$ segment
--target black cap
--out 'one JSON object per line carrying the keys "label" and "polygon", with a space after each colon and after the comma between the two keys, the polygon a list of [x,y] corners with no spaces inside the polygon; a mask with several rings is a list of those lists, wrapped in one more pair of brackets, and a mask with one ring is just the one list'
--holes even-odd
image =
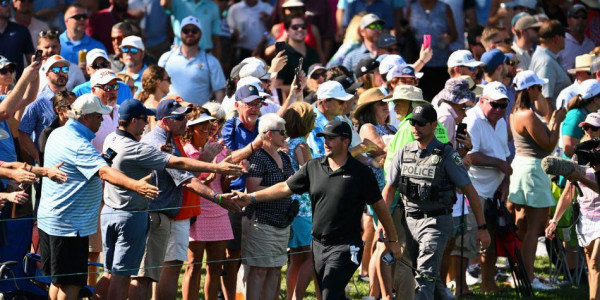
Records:
{"label": "black cap", "polygon": [[324,131],[317,134],[317,137],[322,137],[326,136],[333,137],[337,137],[339,136],[347,138],[351,140],[352,138],[352,132],[350,126],[346,122],[339,120],[331,120],[325,127]]}
{"label": "black cap", "polygon": [[408,119],[410,120],[421,121],[419,122],[429,123],[437,120],[437,114],[433,106],[429,104],[423,104],[425,105],[420,105],[414,108],[412,114],[412,116]]}
{"label": "black cap", "polygon": [[397,40],[396,37],[390,34],[386,33],[384,33],[379,36],[376,43],[378,48],[384,49],[395,45],[397,44]]}
{"label": "black cap", "polygon": [[376,58],[366,57],[361,59],[357,65],[354,70],[355,76],[359,77],[365,74],[372,73],[379,68],[379,63]]}
{"label": "black cap", "polygon": [[333,81],[335,81],[339,82],[347,93],[354,93],[358,88],[363,86],[363,84],[364,83],[355,81],[352,77],[349,77],[345,75],[341,75],[334,78],[333,77]]}

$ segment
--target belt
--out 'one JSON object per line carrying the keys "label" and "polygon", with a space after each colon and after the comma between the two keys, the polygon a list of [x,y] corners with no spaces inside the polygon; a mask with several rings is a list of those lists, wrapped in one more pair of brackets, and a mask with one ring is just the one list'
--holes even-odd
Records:
{"label": "belt", "polygon": [[313,240],[325,246],[341,245],[345,244],[358,245],[362,245],[363,243],[360,237],[358,239],[349,237],[345,237],[341,236],[340,237],[336,237],[322,238],[313,237]]}
{"label": "belt", "polygon": [[434,210],[426,212],[407,212],[408,216],[414,219],[421,219],[425,218],[441,216],[446,215],[451,213],[453,211],[450,209],[437,209],[439,210]]}

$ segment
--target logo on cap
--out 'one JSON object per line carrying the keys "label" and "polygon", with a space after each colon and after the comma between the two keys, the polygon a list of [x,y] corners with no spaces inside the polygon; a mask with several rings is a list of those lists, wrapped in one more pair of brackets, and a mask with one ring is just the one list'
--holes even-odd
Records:
{"label": "logo on cap", "polygon": [[466,60],[471,61],[469,60],[474,60],[474,59],[471,53],[469,53],[465,55]]}
{"label": "logo on cap", "polygon": [[414,114],[420,114],[422,112],[423,108],[422,106],[417,106],[414,110]]}
{"label": "logo on cap", "polygon": [[507,94],[507,91],[505,87],[501,86],[497,86],[495,89],[499,92],[503,94]]}

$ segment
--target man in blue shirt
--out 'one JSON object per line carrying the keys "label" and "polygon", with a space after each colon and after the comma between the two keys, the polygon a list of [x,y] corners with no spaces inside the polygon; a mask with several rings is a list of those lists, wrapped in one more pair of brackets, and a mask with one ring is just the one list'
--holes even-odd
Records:
{"label": "man in blue shirt", "polygon": [[[64,90],[68,79],[68,74],[70,66],[69,62],[59,55],[54,55],[46,60],[44,67],[48,81],[48,85],[39,93],[36,100],[26,107],[18,129],[19,131],[19,141],[27,153],[37,161],[39,161],[38,141],[41,132],[52,123],[56,115],[53,109],[52,99],[56,93]],[[34,133],[34,140],[30,137]]]}
{"label": "man in blue shirt", "polygon": [[77,98],[71,106],[76,118],[70,120],[63,126],[50,133],[48,141],[54,147],[48,147],[45,153],[45,162],[49,165],[65,164],[60,168],[67,174],[68,180],[62,184],[43,178],[42,196],[38,212],[38,221],[40,240],[40,251],[43,274],[52,277],[52,285],[49,292],[50,299],[57,299],[58,294],[64,294],[68,300],[77,297],[79,290],[87,282],[88,236],[96,233],[100,202],[102,201],[102,179],[120,187],[131,190],[147,198],[157,197],[158,189],[147,182],[150,176],[135,180],[108,166],[107,162],[90,143],[100,126],[103,114],[109,113],[111,109],[101,104],[100,99],[90,94]]}
{"label": "man in blue shirt", "polygon": [[[147,66],[144,62],[145,48],[141,38],[137,36],[132,35],[124,38],[119,48],[120,48],[122,55],[122,59],[125,65],[125,67],[120,73],[129,75],[134,81],[135,86],[137,87],[138,93],[142,90],[142,73],[146,70]],[[133,96],[137,96],[137,94]]]}
{"label": "man in blue shirt", "polygon": [[80,64],[78,54],[81,50],[91,51],[92,49],[99,48],[106,51],[104,45],[100,42],[92,38],[85,34],[88,16],[85,9],[78,5],[72,5],[67,8],[64,20],[67,29],[59,36],[61,47],[61,55],[63,56],[69,61],[75,64]]}
{"label": "man in blue shirt", "polygon": [[354,70],[354,69],[361,59],[370,55],[378,53],[377,40],[382,32],[384,22],[376,14],[366,14],[361,19],[359,32],[363,40],[363,44],[359,48],[352,51],[346,55],[343,62],[343,66],[350,70]]}
{"label": "man in blue shirt", "polygon": [[384,21],[384,28],[389,29],[393,29],[394,19],[394,10],[391,5],[383,0],[356,0],[349,3],[344,13],[343,23],[342,26],[347,27],[353,17],[357,14],[363,12],[371,13],[376,15]]}
{"label": "man in blue shirt", "polygon": [[[111,69],[112,66],[108,57],[105,51],[101,49],[93,49],[87,53],[86,60],[86,70],[91,77],[97,70],[104,68]],[[126,100],[133,98],[133,96],[129,87],[127,84],[121,81],[117,81],[119,88],[117,91],[117,96],[116,103],[120,104]],[[78,97],[84,94],[91,93],[91,81],[86,82],[81,84],[74,88],[73,91]]]}
{"label": "man in blue shirt", "polygon": [[218,60],[212,55],[207,53],[198,46],[198,42],[203,34],[202,27],[199,19],[189,16],[184,19],[181,24],[181,32],[182,42],[180,46],[162,55],[159,61],[158,65],[164,67],[172,79],[171,92],[179,95],[187,102],[197,105],[201,105],[209,101],[213,93],[216,102],[221,103],[225,95],[224,89],[226,84],[224,73]]}

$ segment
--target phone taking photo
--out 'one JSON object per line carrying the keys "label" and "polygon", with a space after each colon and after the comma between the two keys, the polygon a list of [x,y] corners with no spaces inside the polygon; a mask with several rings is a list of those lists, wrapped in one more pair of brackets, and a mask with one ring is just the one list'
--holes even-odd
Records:
{"label": "phone taking photo", "polygon": [[302,69],[303,59],[303,57],[300,57],[297,68],[296,67],[295,72],[296,82],[297,88],[300,88],[300,73]]}
{"label": "phone taking photo", "polygon": [[430,34],[426,34],[424,35],[423,36],[423,44],[424,48],[429,48],[430,50],[431,46],[431,36]]}
{"label": "phone taking photo", "polygon": [[286,50],[285,49],[285,42],[279,41],[281,42],[276,42],[275,45],[275,55],[276,55],[282,51]]}
{"label": "phone taking photo", "polygon": [[43,52],[42,50],[37,50],[35,53],[34,60],[38,62],[39,63],[41,63]]}

